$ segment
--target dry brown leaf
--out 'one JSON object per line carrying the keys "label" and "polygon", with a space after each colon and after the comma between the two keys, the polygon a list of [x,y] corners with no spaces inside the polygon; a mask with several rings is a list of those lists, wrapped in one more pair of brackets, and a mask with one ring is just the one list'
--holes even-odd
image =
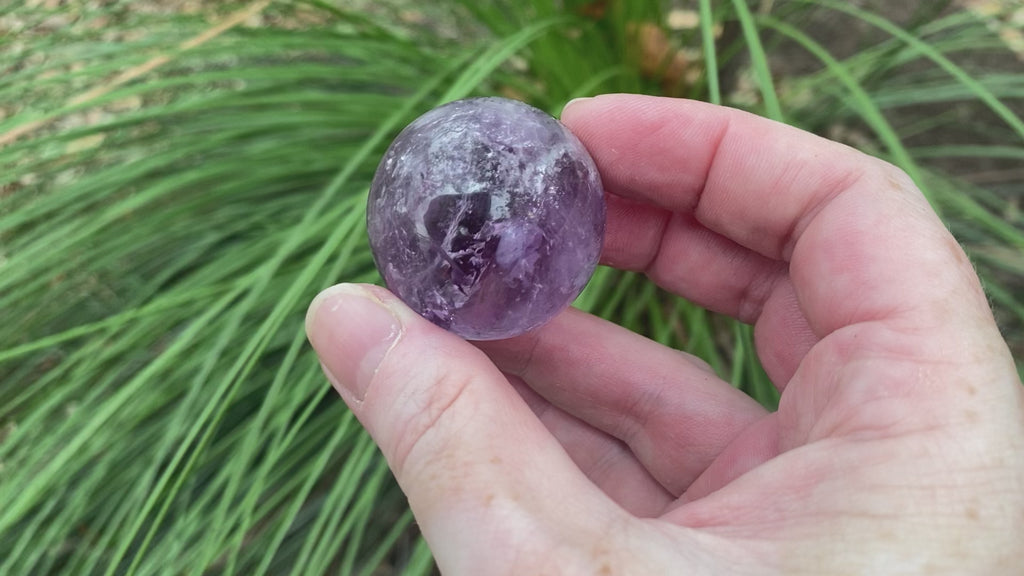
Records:
{"label": "dry brown leaf", "polygon": [[595,0],[584,4],[577,9],[580,15],[591,19],[598,20],[602,19],[606,15],[608,4],[608,0]]}
{"label": "dry brown leaf", "polygon": [[640,67],[643,74],[649,78],[660,79],[663,90],[667,95],[675,95],[685,90],[685,84],[691,70],[691,59],[682,50],[674,48],[665,30],[650,21],[631,26],[631,35],[639,48]]}
{"label": "dry brown leaf", "polygon": [[682,9],[673,9],[668,14],[666,21],[669,28],[673,30],[690,30],[698,28],[700,24],[700,17],[698,12],[694,10]]}
{"label": "dry brown leaf", "polygon": [[1003,41],[1020,59],[1024,61],[1024,1],[1020,0],[959,0],[958,4],[979,16]]}

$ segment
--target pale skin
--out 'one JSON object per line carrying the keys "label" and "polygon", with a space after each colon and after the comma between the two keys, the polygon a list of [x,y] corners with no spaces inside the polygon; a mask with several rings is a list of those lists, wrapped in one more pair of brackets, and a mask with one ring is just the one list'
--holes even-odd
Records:
{"label": "pale skin", "polygon": [[345,285],[326,290],[311,305],[306,329],[332,383],[381,448],[405,494],[444,575],[515,574],[1024,574],[1024,394],[1012,361],[969,260],[909,178],[892,166],[839,144],[742,112],[691,101],[611,94],[572,103],[561,118],[593,154],[608,193],[609,209],[603,263],[644,273],[664,289],[755,326],[756,348],[768,374],[782,392],[778,412],[770,413],[717,377],[700,361],[579,311],[569,310],[534,332],[510,340],[470,344],[420,318],[383,288]]}

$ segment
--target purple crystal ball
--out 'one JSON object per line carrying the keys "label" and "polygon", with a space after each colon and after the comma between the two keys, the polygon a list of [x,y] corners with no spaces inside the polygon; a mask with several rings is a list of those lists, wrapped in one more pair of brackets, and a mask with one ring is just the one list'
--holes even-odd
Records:
{"label": "purple crystal ball", "polygon": [[424,114],[404,129],[392,143],[378,167],[370,190],[367,213],[368,232],[375,262],[389,289],[418,313],[438,325],[472,341],[513,337],[544,324],[565,308],[579,295],[595,268],[602,248],[606,211],[599,173],[584,146],[565,126],[542,111],[517,101],[500,98],[473,98],[449,103]]}

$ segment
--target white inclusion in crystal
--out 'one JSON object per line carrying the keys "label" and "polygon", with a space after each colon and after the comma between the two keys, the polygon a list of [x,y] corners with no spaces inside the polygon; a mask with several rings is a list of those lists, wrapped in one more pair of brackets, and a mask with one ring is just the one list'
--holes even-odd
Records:
{"label": "white inclusion in crystal", "polygon": [[472,181],[464,187],[456,191],[452,185],[446,184],[443,194],[453,194],[458,193],[466,195],[472,195],[481,192],[484,187],[483,183],[475,180]]}
{"label": "white inclusion in crystal", "polygon": [[508,218],[510,214],[509,208],[510,196],[508,189],[491,190],[491,197],[490,218],[493,220],[500,220]]}
{"label": "white inclusion in crystal", "polygon": [[[491,220],[496,220],[508,218],[510,214],[509,210],[510,194],[506,188],[488,190],[485,183],[477,180],[474,180],[457,192],[468,195],[486,191],[490,196],[490,207],[489,216]],[[449,186],[442,192],[445,194],[456,193],[454,189]]]}
{"label": "white inclusion in crystal", "polygon": [[411,219],[414,224],[416,234],[423,238],[429,238],[429,234],[426,227],[425,216],[432,198],[423,198],[423,201],[416,203]]}

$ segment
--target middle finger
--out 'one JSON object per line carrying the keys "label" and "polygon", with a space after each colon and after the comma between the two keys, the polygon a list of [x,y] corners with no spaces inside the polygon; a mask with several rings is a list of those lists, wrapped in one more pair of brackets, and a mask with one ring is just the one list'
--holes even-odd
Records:
{"label": "middle finger", "polygon": [[540,329],[513,339],[476,343],[502,371],[519,376],[551,404],[596,428],[624,442],[659,483],[673,495],[681,495],[691,483],[740,432],[763,417],[767,412],[752,399],[716,376],[706,365],[684,353],[665,347],[614,324],[571,308]]}

